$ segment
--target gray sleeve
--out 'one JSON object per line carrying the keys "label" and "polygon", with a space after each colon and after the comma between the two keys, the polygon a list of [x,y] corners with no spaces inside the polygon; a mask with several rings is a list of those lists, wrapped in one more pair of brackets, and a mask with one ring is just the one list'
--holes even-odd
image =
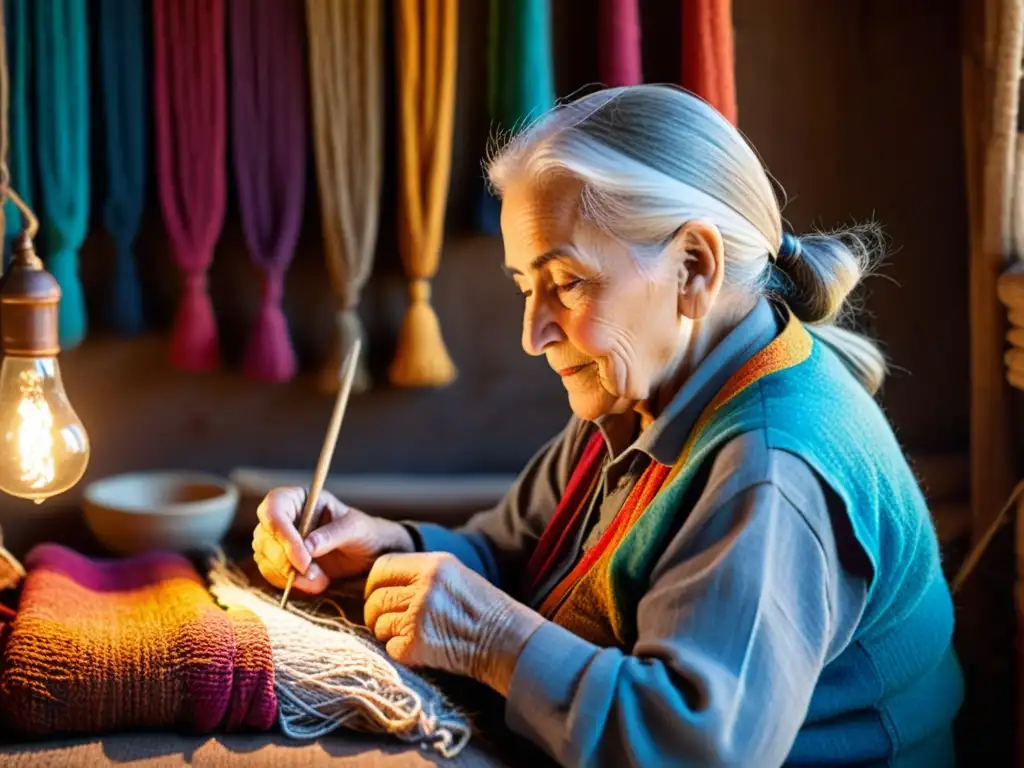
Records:
{"label": "gray sleeve", "polygon": [[480,574],[499,587],[507,586],[506,574],[521,572],[543,530],[553,515],[584,444],[593,431],[587,423],[572,417],[562,431],[548,442],[533,456],[505,496],[494,508],[476,514],[461,528],[452,531],[436,524],[414,524],[414,540],[421,551],[444,551],[455,555],[465,565]]}
{"label": "gray sleeve", "polygon": [[593,645],[548,621],[530,639],[516,667],[506,707],[506,721],[513,730],[537,743],[563,765],[779,766],[783,763],[804,720],[819,674],[836,647],[852,634],[866,600],[866,582],[840,568],[827,501],[816,475],[800,458],[767,449],[760,434],[739,437],[720,451],[700,500],[656,567],[649,590],[638,605],[638,640],[631,655]]}

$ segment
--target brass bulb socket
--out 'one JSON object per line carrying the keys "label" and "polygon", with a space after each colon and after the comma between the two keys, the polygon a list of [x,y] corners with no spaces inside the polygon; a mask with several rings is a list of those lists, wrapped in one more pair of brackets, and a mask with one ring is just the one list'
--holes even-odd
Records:
{"label": "brass bulb socket", "polygon": [[55,357],[60,352],[58,330],[58,308],[61,292],[58,282],[44,267],[43,263],[35,252],[31,238],[27,232],[21,232],[14,242],[11,265],[0,280],[0,346],[6,357]]}

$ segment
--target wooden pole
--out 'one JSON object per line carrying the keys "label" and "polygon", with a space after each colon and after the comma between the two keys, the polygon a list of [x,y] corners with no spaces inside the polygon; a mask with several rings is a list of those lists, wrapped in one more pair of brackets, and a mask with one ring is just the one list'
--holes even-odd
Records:
{"label": "wooden pole", "polygon": [[1006,314],[997,297],[997,281],[1007,265],[1012,243],[1010,210],[1017,125],[1019,75],[1021,59],[1024,0],[979,3],[965,0],[965,36],[963,56],[963,119],[970,236],[969,295],[970,331],[970,433],[972,540],[977,543],[1010,493],[1016,478],[1011,427],[1010,396],[1004,365]]}

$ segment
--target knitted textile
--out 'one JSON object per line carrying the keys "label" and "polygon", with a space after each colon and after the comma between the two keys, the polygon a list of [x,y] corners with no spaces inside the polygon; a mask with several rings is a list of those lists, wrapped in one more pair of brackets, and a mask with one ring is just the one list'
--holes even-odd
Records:
{"label": "knitted textile", "polygon": [[53,543],[34,548],[25,559],[27,574],[18,612],[12,624],[0,676],[0,715],[7,726],[26,734],[99,733],[127,727],[176,727],[195,731],[267,729],[273,724],[277,707],[270,643],[264,626],[250,611],[220,609],[191,563],[177,554],[153,553],[115,560],[93,560]]}

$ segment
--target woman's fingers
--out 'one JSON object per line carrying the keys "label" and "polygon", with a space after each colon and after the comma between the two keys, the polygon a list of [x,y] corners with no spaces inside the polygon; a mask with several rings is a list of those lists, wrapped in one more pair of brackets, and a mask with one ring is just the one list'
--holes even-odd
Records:
{"label": "woman's fingers", "polygon": [[288,578],[275,568],[266,558],[257,553],[255,560],[258,570],[267,582],[279,589],[284,589]]}
{"label": "woman's fingers", "polygon": [[436,557],[434,553],[398,553],[380,555],[374,562],[367,577],[366,592],[367,599],[374,590],[390,587],[402,587],[409,586],[420,581],[434,569]]}
{"label": "woman's fingers", "polygon": [[[308,594],[318,594],[326,590],[330,582],[323,570],[313,562],[305,575],[297,573],[293,583],[293,588]],[[261,553],[258,553],[255,558],[257,568],[266,580],[273,586],[279,589],[284,589],[290,574],[290,569],[277,567],[273,562]]]}
{"label": "woman's fingers", "polygon": [[315,558],[336,550],[343,550],[355,542],[361,537],[360,522],[356,517],[348,514],[347,507],[335,513],[335,520],[310,532],[305,541],[306,548]]}
{"label": "woman's fingers", "polygon": [[400,663],[410,666],[418,666],[418,661],[413,657],[411,652],[414,645],[414,638],[406,635],[396,635],[386,642],[386,650],[389,656]]}
{"label": "woman's fingers", "polygon": [[292,587],[306,594],[318,594],[326,590],[330,583],[329,579],[316,563],[313,563],[305,575],[297,574]]}
{"label": "woman's fingers", "polygon": [[404,613],[414,601],[420,590],[411,587],[380,588],[372,592],[364,603],[364,621],[367,627],[374,631],[377,623],[385,615]]}
{"label": "woman's fingers", "polygon": [[[261,523],[254,532],[253,541],[254,558],[260,571],[269,582],[276,587],[284,589],[290,572],[294,567],[287,555],[284,546],[265,529]],[[314,594],[324,591],[329,585],[329,579],[316,562],[311,561],[305,573],[297,573],[293,586],[304,592]]]}
{"label": "woman's fingers", "polygon": [[375,625],[374,634],[379,641],[385,644],[385,648],[389,656],[397,661],[410,665],[415,665],[419,662],[413,656],[413,650],[416,645],[416,638],[414,632],[410,631],[410,624],[412,620],[409,614],[405,612],[390,612],[380,616]]}
{"label": "woman's fingers", "polygon": [[392,612],[383,614],[376,621],[372,629],[374,635],[381,642],[386,643],[393,638],[402,634],[408,619],[404,613]]}
{"label": "woman's fingers", "polygon": [[265,534],[254,536],[254,553],[259,553],[276,569],[284,573],[288,572],[291,563],[281,543],[274,537]]}
{"label": "woman's fingers", "polygon": [[305,573],[312,559],[296,527],[296,522],[299,518],[306,498],[306,492],[299,488],[283,488],[271,490],[257,508],[257,515],[261,523],[267,530],[282,546],[288,561],[301,573]]}

